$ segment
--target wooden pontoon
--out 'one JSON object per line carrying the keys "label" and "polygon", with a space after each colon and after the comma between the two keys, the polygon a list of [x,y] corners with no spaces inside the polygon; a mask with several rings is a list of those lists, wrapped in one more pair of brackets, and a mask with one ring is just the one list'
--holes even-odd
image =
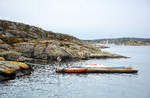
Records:
{"label": "wooden pontoon", "polygon": [[90,68],[86,68],[82,67],[84,68],[80,67],[82,68],[60,68],[56,69],[56,72],[61,73],[137,73],[138,71],[138,70],[130,68],[131,67],[122,68],[118,68],[106,67],[102,67],[94,68],[96,67]]}

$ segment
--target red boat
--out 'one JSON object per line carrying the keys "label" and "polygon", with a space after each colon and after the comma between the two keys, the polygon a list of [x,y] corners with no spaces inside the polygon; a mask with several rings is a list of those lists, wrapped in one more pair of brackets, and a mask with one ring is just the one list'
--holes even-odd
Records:
{"label": "red boat", "polygon": [[89,69],[87,68],[79,68],[81,69],[77,68],[67,68],[63,70],[65,71],[63,72],[68,73],[82,73],[87,71]]}

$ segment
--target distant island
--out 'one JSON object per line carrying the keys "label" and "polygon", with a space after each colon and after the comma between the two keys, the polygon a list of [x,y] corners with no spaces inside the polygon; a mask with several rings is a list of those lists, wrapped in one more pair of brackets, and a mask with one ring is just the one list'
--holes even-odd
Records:
{"label": "distant island", "polygon": [[103,44],[109,44],[124,45],[137,46],[150,45],[150,38],[132,38],[128,37],[130,38],[113,38],[103,39],[89,40],[83,40],[86,42],[98,43]]}

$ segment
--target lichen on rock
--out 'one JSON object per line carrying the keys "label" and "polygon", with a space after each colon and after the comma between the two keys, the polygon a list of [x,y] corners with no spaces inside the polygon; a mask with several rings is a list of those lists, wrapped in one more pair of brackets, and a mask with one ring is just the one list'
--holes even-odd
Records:
{"label": "lichen on rock", "polygon": [[17,77],[28,74],[32,73],[30,72],[32,71],[30,66],[24,63],[12,61],[0,61],[0,81],[11,79]]}
{"label": "lichen on rock", "polygon": [[0,61],[5,61],[5,58],[1,57],[0,56]]}

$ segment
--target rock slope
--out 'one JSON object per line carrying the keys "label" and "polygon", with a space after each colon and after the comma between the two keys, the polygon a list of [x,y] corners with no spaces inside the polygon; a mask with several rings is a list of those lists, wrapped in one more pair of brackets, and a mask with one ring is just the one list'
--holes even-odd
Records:
{"label": "rock slope", "polygon": [[56,33],[55,33],[51,31],[47,31],[37,27],[15,22],[4,20],[0,20],[0,81],[9,79],[11,78],[15,78],[16,76],[20,76],[28,74],[31,72],[31,67],[27,65],[18,61],[22,61],[35,61],[33,60],[55,61],[58,56],[59,56],[64,60],[78,60],[82,59],[99,58],[112,58],[125,57],[119,55],[103,52],[93,44],[83,42],[79,39],[75,37],[66,34]]}
{"label": "rock slope", "polygon": [[[96,57],[103,57],[103,53],[100,49],[93,45],[89,43],[82,42],[81,40],[77,38],[66,34],[56,33],[55,33],[51,31],[47,31],[37,27],[28,25],[21,23],[13,22],[5,20],[0,20],[0,57],[3,57],[7,60],[15,60],[19,61],[30,60],[40,59],[41,60],[56,60],[56,57],[60,56],[64,59],[62,60],[75,59],[84,59]],[[123,56],[107,53],[107,54],[108,55],[104,54],[105,57],[123,57]]]}

